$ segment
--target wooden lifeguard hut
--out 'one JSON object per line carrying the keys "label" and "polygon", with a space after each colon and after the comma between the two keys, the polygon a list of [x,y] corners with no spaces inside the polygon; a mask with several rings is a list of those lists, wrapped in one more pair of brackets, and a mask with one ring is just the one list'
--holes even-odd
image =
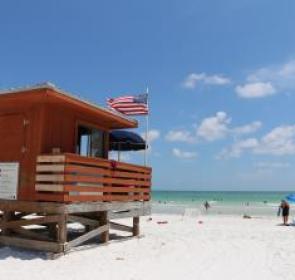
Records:
{"label": "wooden lifeguard hut", "polygon": [[[0,244],[11,245],[54,252],[65,252],[98,236],[103,243],[109,240],[109,229],[128,231],[134,236],[139,235],[139,216],[150,214],[151,168],[108,159],[110,145],[109,136],[112,130],[137,127],[137,121],[91,103],[63,91],[51,84],[47,83],[30,87],[8,90],[0,92],[0,211],[2,211]],[[83,225],[84,231],[78,235],[71,232],[68,225],[72,222],[77,222]],[[112,220],[127,217],[133,218],[133,226],[128,226],[116,223]]]}

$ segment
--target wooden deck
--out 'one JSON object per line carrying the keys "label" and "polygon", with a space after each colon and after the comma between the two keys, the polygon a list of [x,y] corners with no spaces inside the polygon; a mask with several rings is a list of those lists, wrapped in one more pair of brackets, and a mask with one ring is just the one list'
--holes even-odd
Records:
{"label": "wooden deck", "polygon": [[74,154],[63,154],[59,155],[41,155],[37,157],[36,174],[36,182],[35,186],[36,194],[36,200],[43,201],[70,202],[103,201],[103,202],[118,201],[130,202],[135,201],[149,201],[151,193],[151,168],[132,164],[103,159],[86,157]]}

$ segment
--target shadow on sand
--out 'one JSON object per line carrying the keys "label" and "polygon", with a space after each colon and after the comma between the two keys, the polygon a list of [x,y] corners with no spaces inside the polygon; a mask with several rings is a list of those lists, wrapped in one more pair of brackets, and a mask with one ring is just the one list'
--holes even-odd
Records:
{"label": "shadow on sand", "polygon": [[41,259],[46,260],[48,259],[47,254],[46,252],[41,252],[28,250],[14,247],[2,246],[4,247],[0,247],[0,262],[3,260],[10,258],[12,258],[22,260],[30,260]]}
{"label": "shadow on sand", "polygon": [[[23,249],[18,247],[8,246],[0,246],[0,265],[2,260],[5,260],[9,258],[23,260],[34,260],[38,259],[45,260],[51,260],[53,259],[51,253],[46,252],[42,251],[36,251],[27,249]],[[130,239],[134,239],[134,237],[130,236],[119,235],[115,233],[111,233],[113,234],[110,234],[110,242],[106,243],[100,243],[96,241],[99,241],[95,238],[94,238],[85,243],[81,246],[75,248],[68,252],[67,253],[67,254],[79,251],[97,248],[97,247],[101,246],[110,245],[110,243],[114,243],[119,242],[126,241]],[[74,231],[71,233],[73,234],[76,232]],[[137,237],[140,238],[144,236],[142,236]]]}

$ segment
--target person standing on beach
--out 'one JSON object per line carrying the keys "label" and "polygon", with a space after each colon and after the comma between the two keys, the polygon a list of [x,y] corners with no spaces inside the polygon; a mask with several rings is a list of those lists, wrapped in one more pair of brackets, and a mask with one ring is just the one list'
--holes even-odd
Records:
{"label": "person standing on beach", "polygon": [[204,206],[206,210],[207,211],[210,207],[210,205],[208,201],[205,201]]}
{"label": "person standing on beach", "polygon": [[288,223],[289,211],[290,207],[287,201],[283,200],[282,199],[280,206],[279,205],[279,210],[278,214],[279,216],[281,212],[282,213],[283,223],[284,225],[288,225]]}

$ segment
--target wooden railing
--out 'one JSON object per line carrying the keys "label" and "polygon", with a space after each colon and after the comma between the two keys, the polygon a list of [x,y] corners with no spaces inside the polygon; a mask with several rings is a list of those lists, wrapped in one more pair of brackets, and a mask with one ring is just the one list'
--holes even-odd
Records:
{"label": "wooden railing", "polygon": [[45,201],[68,202],[103,201],[107,202],[114,201],[146,201],[150,200],[151,183],[151,168],[132,164],[103,159],[86,157],[74,154],[62,154],[60,155],[41,155],[37,157],[36,174],[36,182],[35,186],[36,194],[36,200]]}

